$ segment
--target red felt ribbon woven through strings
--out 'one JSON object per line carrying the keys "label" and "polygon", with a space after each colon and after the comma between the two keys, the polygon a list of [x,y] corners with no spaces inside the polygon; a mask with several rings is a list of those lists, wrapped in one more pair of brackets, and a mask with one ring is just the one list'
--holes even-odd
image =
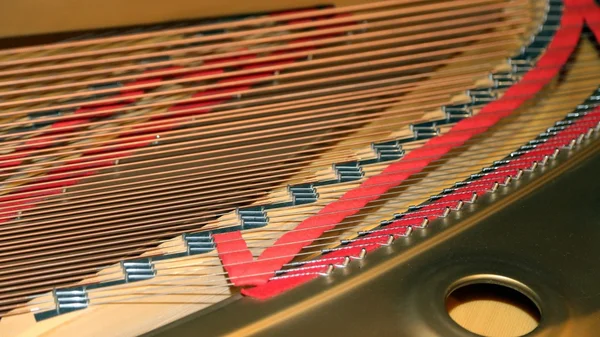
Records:
{"label": "red felt ribbon woven through strings", "polygon": [[[332,229],[347,217],[357,213],[370,202],[376,200],[392,188],[399,185],[411,176],[422,171],[430,163],[439,159],[455,147],[484,132],[532,98],[559,73],[578,44],[584,22],[589,26],[597,39],[600,35],[600,10],[593,0],[566,0],[559,28],[550,44],[533,69],[528,72],[521,81],[508,89],[502,98],[487,105],[475,116],[460,121],[445,134],[431,139],[421,147],[413,150],[401,160],[391,164],[378,175],[368,178],[358,186],[327,205],[316,214],[304,220],[294,229],[284,234],[270,247],[266,248],[258,258],[254,259],[239,231],[213,235],[220,257],[232,283],[238,286],[256,286],[241,290],[244,295],[263,299],[274,296],[316,277],[318,273],[294,275],[289,272],[289,277],[273,279],[275,272],[291,261],[295,255],[326,231]],[[459,201],[460,197],[489,190],[494,180],[487,184],[479,184],[477,188],[470,186],[470,190],[459,190],[420,209],[416,218],[405,218],[387,227],[385,235],[364,237],[341,249],[325,255],[322,259],[328,260],[356,254],[363,248],[371,250],[381,246],[381,240],[385,241],[389,235],[402,235],[408,226],[421,221],[424,217],[439,216],[446,206]],[[565,137],[558,137],[547,147],[534,151],[512,163],[509,171],[501,171],[493,174],[510,175],[513,171],[527,167],[540,156],[550,154],[564,142],[568,142]],[[600,109],[576,124],[581,127],[593,122],[589,118],[600,118]],[[315,260],[312,265],[322,268],[325,264]],[[571,132],[581,132],[570,127]]]}

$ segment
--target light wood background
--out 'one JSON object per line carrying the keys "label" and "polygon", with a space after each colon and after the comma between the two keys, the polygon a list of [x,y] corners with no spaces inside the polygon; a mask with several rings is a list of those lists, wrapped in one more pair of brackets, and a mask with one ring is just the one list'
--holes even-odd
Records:
{"label": "light wood background", "polygon": [[251,0],[230,0],[218,1],[196,0],[105,0],[101,1],[93,0],[20,0],[16,1],[2,0],[0,6],[0,38],[5,37],[21,36],[121,26],[128,26],[180,20],[215,17],[227,15],[299,8],[322,4],[346,5],[367,2],[363,0]]}

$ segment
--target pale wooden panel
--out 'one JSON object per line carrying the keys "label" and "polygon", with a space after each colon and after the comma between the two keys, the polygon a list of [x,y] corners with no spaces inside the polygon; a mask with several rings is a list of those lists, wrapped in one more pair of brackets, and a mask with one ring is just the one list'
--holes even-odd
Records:
{"label": "pale wooden panel", "polygon": [[327,1],[313,0],[251,0],[210,1],[202,0],[101,0],[23,0],[13,1],[5,0],[0,2],[0,37],[20,36],[102,28],[135,25],[238,14],[280,10],[305,7],[323,4],[347,5],[368,2],[364,0],[331,0]]}
{"label": "pale wooden panel", "polygon": [[509,303],[493,299],[474,299],[474,300],[458,304],[449,312],[451,317],[462,326],[473,332],[483,336],[496,337],[504,337],[521,336],[531,331],[537,327],[538,323],[535,318],[519,307]]}

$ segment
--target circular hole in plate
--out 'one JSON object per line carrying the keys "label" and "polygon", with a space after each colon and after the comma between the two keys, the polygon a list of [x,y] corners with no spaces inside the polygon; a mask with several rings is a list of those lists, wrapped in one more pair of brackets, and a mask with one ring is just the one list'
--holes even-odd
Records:
{"label": "circular hole in plate", "polygon": [[[522,336],[532,331],[539,325],[541,314],[537,305],[525,292],[531,291],[517,281],[507,282],[511,286],[505,285],[497,279],[483,279],[471,278],[466,281],[459,281],[450,290],[446,298],[446,308],[451,318],[462,327],[471,332],[485,337],[511,337]],[[504,280],[508,279],[500,277]]]}

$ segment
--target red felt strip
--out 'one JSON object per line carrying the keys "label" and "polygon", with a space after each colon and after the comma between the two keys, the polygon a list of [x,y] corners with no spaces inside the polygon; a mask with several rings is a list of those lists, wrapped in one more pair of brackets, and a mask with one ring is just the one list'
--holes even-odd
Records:
{"label": "red felt strip", "polygon": [[593,33],[596,39],[596,41],[600,41],[600,8],[597,3],[593,0],[564,0],[565,7],[569,7],[576,11],[580,16],[584,18],[587,25]]}
{"label": "red felt strip", "polygon": [[[328,263],[324,263],[334,257],[357,256],[363,248],[368,252],[379,248],[387,243],[387,236],[392,235],[396,237],[404,235],[410,226],[418,226],[425,217],[432,219],[441,216],[440,210],[444,210],[446,207],[455,208],[459,201],[468,201],[473,193],[481,195],[489,191],[495,182],[504,180],[508,176],[514,176],[519,169],[523,170],[529,168],[533,162],[541,160],[543,156],[552,154],[555,148],[564,147],[590,127],[597,125],[600,121],[600,108],[596,108],[593,112],[586,115],[550,139],[544,148],[540,147],[526,153],[502,167],[503,171],[499,170],[487,175],[481,179],[486,181],[475,180],[472,184],[459,188],[445,196],[430,203],[415,212],[408,213],[405,217],[390,224],[383,228],[354,241],[340,249],[324,255],[320,258],[310,262],[315,266],[320,266],[320,268],[307,270],[299,268],[288,273],[283,277],[272,278],[268,283],[253,288],[243,289],[242,294],[260,299],[267,299],[294,288],[317,277],[328,269]],[[428,215],[427,210],[432,211]],[[506,168],[510,165],[511,169]]]}
{"label": "red felt strip", "polygon": [[[525,102],[537,94],[561,69],[577,45],[580,35],[583,22],[582,14],[566,6],[563,12],[560,26],[552,41],[534,69],[528,72],[520,82],[508,89],[502,98],[487,105],[476,116],[460,121],[447,133],[430,140],[423,146],[412,151],[404,158],[398,162],[390,164],[381,174],[369,178],[358,187],[345,193],[342,197],[326,206],[315,215],[301,222],[295,229],[284,234],[270,247],[265,249],[255,261],[250,254],[246,254],[235,260],[227,259],[230,263],[223,262],[225,269],[231,275],[239,275],[245,273],[252,275],[253,285],[260,286],[242,290],[245,295],[263,298],[271,296],[311,278],[307,276],[280,279],[267,283],[283,265],[290,262],[301,249],[319,237],[326,231],[332,229],[348,216],[355,214],[371,201],[377,199],[391,188],[400,184],[413,174],[421,171],[431,162],[440,158],[453,148],[462,144],[474,136],[480,134],[496,123],[503,117],[508,116]],[[225,244],[228,237],[216,234],[214,240],[219,254],[222,259],[232,252]],[[232,279],[233,283],[240,286],[250,284]],[[431,215],[438,215],[437,211],[433,209]]]}

